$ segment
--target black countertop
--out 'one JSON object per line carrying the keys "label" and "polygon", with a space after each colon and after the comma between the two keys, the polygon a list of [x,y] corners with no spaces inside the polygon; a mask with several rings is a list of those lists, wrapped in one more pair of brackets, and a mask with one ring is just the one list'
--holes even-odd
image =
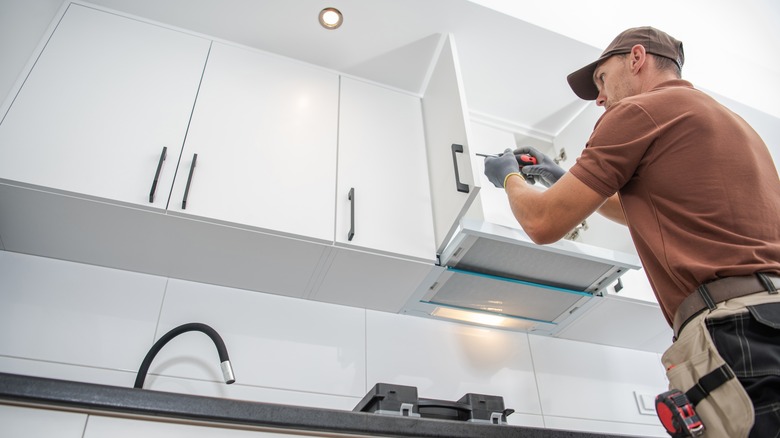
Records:
{"label": "black countertop", "polygon": [[167,418],[176,421],[193,421],[229,425],[238,425],[278,429],[392,437],[481,438],[586,438],[613,437],[617,435],[608,435],[504,425],[496,425],[421,418],[416,418],[245,401],[147,390],[0,373],[0,403],[44,406],[107,415],[129,415],[162,419]]}

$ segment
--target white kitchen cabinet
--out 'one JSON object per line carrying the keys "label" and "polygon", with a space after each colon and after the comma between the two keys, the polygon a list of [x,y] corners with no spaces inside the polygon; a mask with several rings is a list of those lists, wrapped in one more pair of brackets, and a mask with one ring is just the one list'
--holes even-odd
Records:
{"label": "white kitchen cabinet", "polygon": [[[158,210],[165,208],[209,47],[209,40],[71,3],[0,123],[0,180],[14,184],[118,202]],[[150,202],[157,168],[161,163],[154,201]],[[160,161],[165,149],[166,161]]]}
{"label": "white kitchen cabinet", "polygon": [[330,250],[323,264],[323,274],[309,298],[321,301],[397,313],[432,267],[436,257],[428,173],[420,98],[348,77],[342,77],[339,123],[338,194],[336,201],[336,246]]}
{"label": "white kitchen cabinet", "polygon": [[[336,73],[266,53],[215,42],[211,49],[187,136],[169,207],[170,213],[213,220],[329,242],[333,242],[339,78]],[[195,154],[197,158],[190,182],[190,174]],[[186,206],[182,202],[188,189]]]}
{"label": "white kitchen cabinet", "polygon": [[[244,50],[237,62],[236,49],[215,43],[212,67],[195,118],[200,123],[193,129],[181,167],[177,168],[210,46],[209,40],[100,10],[70,3],[0,127],[0,233],[4,250],[299,297],[304,295],[326,247],[320,241],[333,242],[338,75],[269,57],[267,75],[257,75],[258,55]],[[202,156],[192,182],[189,210],[181,210],[181,190],[175,194],[170,210],[166,210],[175,174],[186,184],[192,155],[200,151]],[[280,93],[262,97],[244,81],[253,74],[262,84],[278,80],[270,86],[300,94],[283,118]],[[284,145],[296,146],[310,168],[299,167],[300,172],[286,172],[292,163],[279,161],[296,155]],[[221,87],[228,80],[255,94],[243,99],[236,96],[236,89]],[[313,146],[303,140],[319,136],[323,130],[308,128],[326,125],[327,134]],[[161,163],[154,204],[148,203],[153,180]],[[319,80],[327,82],[324,99],[319,94]],[[213,137],[223,137],[228,143],[210,144]],[[237,77],[225,77],[225,69],[234,69]],[[165,161],[160,161],[163,146],[167,146]],[[307,240],[291,239],[288,235],[305,236]],[[302,75],[306,85],[295,89]],[[322,111],[323,99],[330,108]]]}
{"label": "white kitchen cabinet", "polygon": [[342,77],[339,125],[338,185],[336,241],[340,245],[417,258],[422,260],[435,261],[435,254],[432,211],[420,98],[347,77]]}
{"label": "white kitchen cabinet", "polygon": [[419,261],[407,258],[393,257],[353,249],[336,247],[330,250],[324,260],[322,278],[318,278],[316,285],[309,298],[320,301],[394,313],[399,312],[419,285],[435,267],[432,262]]}
{"label": "white kitchen cabinet", "polygon": [[468,109],[454,37],[450,35],[443,39],[423,94],[422,105],[429,171],[437,253],[441,253],[456,232],[461,218],[475,200],[481,188],[478,177],[472,170],[470,156],[470,125],[468,121]]}
{"label": "white kitchen cabinet", "polygon": [[[0,153],[5,160],[0,167],[0,237],[6,250],[269,293],[395,311],[434,262],[431,221],[418,97],[392,93],[367,96],[382,102],[364,102],[359,92],[351,113],[379,107],[370,119],[375,126],[389,115],[383,137],[395,139],[407,155],[396,158],[391,179],[403,174],[407,197],[396,198],[385,189],[393,180],[367,178],[356,167],[361,151],[345,149],[344,175],[359,177],[358,199],[369,201],[360,212],[359,244],[335,250],[339,74],[278,56],[220,42],[214,42],[86,6],[70,5],[60,25],[2,125]],[[103,172],[105,168],[92,161],[83,172],[66,163],[66,169],[53,177],[37,169],[33,155],[44,155],[45,149],[57,149],[57,160],[67,152],[90,157],[107,135],[118,139],[132,126],[132,132],[155,133],[146,114],[160,126],[182,126],[174,146],[167,147],[167,160],[160,162],[160,149],[150,156],[150,172],[141,197],[123,196],[112,192],[109,183],[69,186],[70,181],[94,180],[90,171]],[[31,137],[38,150],[17,142],[44,98],[32,99],[64,87],[54,73],[71,58],[70,51],[80,55],[87,71],[98,70],[113,79],[92,87],[87,79],[78,84],[81,93],[92,97],[73,105],[77,92],[55,100],[55,106],[75,105],[73,120],[101,120],[102,111],[128,107],[131,114],[94,125],[83,124],[71,134],[70,143],[60,147],[35,139],[47,130],[41,128]],[[152,60],[137,55],[135,61],[153,70],[173,71],[172,89],[159,85],[153,91],[124,89],[161,79],[144,77],[113,57],[136,38],[151,46]],[[203,43],[194,74],[184,75],[187,64],[176,54],[164,55],[165,43],[153,41],[157,32]],[[184,115],[180,123],[172,119],[169,94],[181,95],[186,82],[191,82],[186,106],[174,108]],[[139,147],[119,141],[107,155],[135,155]],[[151,181],[161,163],[154,205],[147,203]],[[362,119],[343,123],[346,131],[364,135]],[[357,295],[356,280],[375,286],[370,295]],[[360,255],[361,271],[339,269],[350,260]],[[110,74],[114,63],[136,75],[130,78]],[[54,112],[39,124],[63,129]],[[98,49],[83,48],[76,37],[83,32]],[[168,68],[157,58],[172,60],[179,67]],[[396,221],[398,211],[408,211],[405,221]],[[393,234],[400,228],[407,228],[405,238]],[[143,105],[130,98],[142,95]],[[347,284],[350,293],[335,289]],[[112,95],[131,101],[128,105]],[[368,271],[380,277],[365,277]]]}
{"label": "white kitchen cabinet", "polygon": [[68,438],[82,438],[87,418],[87,414],[53,410],[15,406],[0,404],[0,423],[2,427],[0,434],[3,438],[51,437]]}

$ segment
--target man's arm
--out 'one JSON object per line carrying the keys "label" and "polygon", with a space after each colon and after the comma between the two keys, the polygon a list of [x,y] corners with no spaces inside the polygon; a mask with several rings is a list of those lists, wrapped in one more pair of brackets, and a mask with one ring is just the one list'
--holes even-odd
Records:
{"label": "man's arm", "polygon": [[623,225],[627,225],[622,206],[619,196],[616,194],[606,200],[606,202],[597,210],[599,214],[615,222]]}
{"label": "man's arm", "polygon": [[[599,194],[567,172],[551,187],[545,191],[540,191],[531,187],[521,177],[511,176],[507,178],[505,188],[511,209],[515,217],[529,237],[537,244],[545,244],[557,241],[605,204],[607,198]],[[609,213],[614,215],[614,201],[610,201],[606,209]],[[617,206],[622,217],[622,212],[618,198],[614,197],[617,202]]]}

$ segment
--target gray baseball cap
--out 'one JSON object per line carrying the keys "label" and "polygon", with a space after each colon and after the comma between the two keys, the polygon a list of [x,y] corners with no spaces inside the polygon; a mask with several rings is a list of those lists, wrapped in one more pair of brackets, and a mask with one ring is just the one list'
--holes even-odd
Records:
{"label": "gray baseball cap", "polygon": [[568,75],[567,80],[574,93],[583,100],[595,100],[599,94],[594,82],[593,75],[599,63],[614,55],[629,53],[632,47],[638,44],[643,46],[646,52],[671,59],[681,68],[684,62],[684,55],[682,42],[659,30],[652,27],[638,27],[625,30],[614,39],[597,60]]}

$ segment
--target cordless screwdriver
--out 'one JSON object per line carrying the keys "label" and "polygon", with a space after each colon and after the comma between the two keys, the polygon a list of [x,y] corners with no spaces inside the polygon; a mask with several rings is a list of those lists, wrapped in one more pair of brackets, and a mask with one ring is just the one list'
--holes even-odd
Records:
{"label": "cordless screwdriver", "polygon": [[[529,154],[519,154],[521,155],[516,155],[516,157],[521,168],[522,167],[528,165],[537,165],[538,163],[536,158]],[[486,154],[476,153],[477,156],[486,157],[497,157],[500,155],[494,154]]]}

